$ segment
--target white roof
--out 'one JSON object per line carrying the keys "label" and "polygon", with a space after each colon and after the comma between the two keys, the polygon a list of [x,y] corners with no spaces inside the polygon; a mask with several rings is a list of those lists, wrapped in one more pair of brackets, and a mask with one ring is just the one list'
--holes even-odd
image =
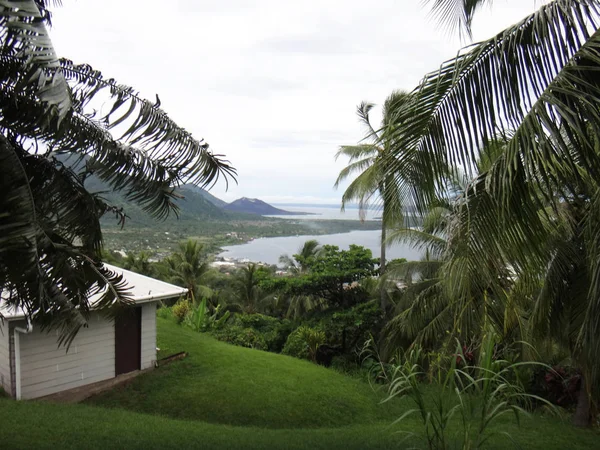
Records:
{"label": "white roof", "polygon": [[[105,267],[114,272],[123,276],[131,298],[134,303],[138,304],[181,296],[187,293],[187,289],[183,288],[149,277],[124,269],[108,264],[104,264]],[[7,308],[2,301],[6,295],[4,291],[0,300],[0,314],[6,319],[16,319],[25,317],[25,313],[21,309]],[[102,296],[103,292],[99,292],[89,299],[92,308]]]}

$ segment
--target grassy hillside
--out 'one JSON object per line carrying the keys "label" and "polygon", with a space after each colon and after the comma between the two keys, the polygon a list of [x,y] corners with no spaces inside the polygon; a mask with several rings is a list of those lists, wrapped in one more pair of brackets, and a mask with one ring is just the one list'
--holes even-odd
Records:
{"label": "grassy hillside", "polygon": [[352,424],[368,424],[401,415],[406,405],[388,403],[380,405],[381,396],[377,395],[368,384],[305,361],[290,357],[228,345],[159,318],[160,330],[158,345],[163,355],[172,354],[179,351],[187,351],[190,355],[187,359],[166,366],[146,376],[139,377],[130,385],[90,400],[90,404],[124,408],[151,414],[159,410],[161,415],[178,418],[233,425],[279,428],[337,427]]}
{"label": "grassy hillside", "polygon": [[[398,427],[390,424],[409,407],[404,401],[379,405],[379,395],[366,383],[311,364],[284,356],[230,346],[161,319],[158,322],[159,346],[163,355],[184,350],[190,353],[189,357],[139,377],[130,385],[95,398],[82,405],[62,405],[31,401],[17,402],[0,398],[0,440],[3,448],[115,448],[142,449],[165,448],[323,449],[408,448],[420,443],[396,431],[419,432],[415,418],[405,419]],[[521,429],[505,420],[497,430],[510,433],[525,449],[600,449],[600,436],[595,432],[576,429],[555,419],[536,417],[522,421]],[[486,448],[501,449],[514,447],[505,435],[496,435]]]}

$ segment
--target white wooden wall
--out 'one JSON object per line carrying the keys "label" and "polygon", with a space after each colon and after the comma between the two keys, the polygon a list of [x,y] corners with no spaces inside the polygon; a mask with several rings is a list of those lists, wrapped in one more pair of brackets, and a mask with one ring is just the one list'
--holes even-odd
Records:
{"label": "white wooden wall", "polygon": [[[115,377],[115,340],[114,323],[103,318],[100,314],[92,313],[88,327],[80,330],[67,352],[65,347],[57,347],[57,333],[48,334],[35,329],[31,334],[20,334],[21,368],[21,395],[23,399],[40,397]],[[141,351],[141,369],[153,367],[156,357],[156,302],[142,304]],[[2,370],[2,345],[0,341],[0,370]]]}
{"label": "white wooden wall", "polygon": [[156,359],[156,317],[157,305],[156,301],[151,303],[147,303],[142,306],[141,323],[141,369],[146,369],[154,366]]}
{"label": "white wooden wall", "polygon": [[0,319],[0,386],[4,389],[6,393],[11,394],[10,359],[9,330],[8,321]]}
{"label": "white wooden wall", "polygon": [[29,334],[20,334],[21,387],[21,395],[23,399],[39,397],[115,377],[115,336],[113,322],[108,321],[96,313],[92,313],[89,323],[89,327],[80,329],[67,353],[65,346],[58,347],[57,341],[58,337],[56,332],[46,333],[34,328],[33,332]]}

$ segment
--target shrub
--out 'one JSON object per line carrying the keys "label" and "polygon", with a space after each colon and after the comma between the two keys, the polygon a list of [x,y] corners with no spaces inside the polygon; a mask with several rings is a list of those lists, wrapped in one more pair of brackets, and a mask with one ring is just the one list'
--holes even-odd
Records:
{"label": "shrub", "polygon": [[576,369],[569,367],[556,366],[550,369],[544,367],[540,368],[534,372],[532,384],[530,392],[547,400],[556,405],[566,408],[574,407],[577,403],[577,396],[581,380],[581,375]]}
{"label": "shrub", "polygon": [[184,321],[186,326],[187,326],[195,331],[200,332],[205,331],[208,325],[207,315],[206,298],[203,298],[200,304],[195,307],[192,307],[191,309],[185,317]]}
{"label": "shrub", "polygon": [[252,328],[258,331],[270,331],[277,327],[280,323],[280,320],[274,317],[269,316],[256,313],[258,314],[236,314],[235,319],[235,324],[245,328]]}
{"label": "shrub", "polygon": [[316,358],[319,348],[325,343],[326,337],[325,333],[321,330],[316,329],[304,326],[298,328],[301,337],[305,342],[308,348],[310,359],[314,362],[316,362]]}
{"label": "shrub", "polygon": [[244,328],[238,325],[231,325],[220,329],[214,330],[211,334],[220,341],[226,342],[234,345],[261,350],[267,350],[268,348],[267,344],[263,336],[255,330],[251,328]]}
{"label": "shrub", "polygon": [[205,299],[204,297],[198,306],[192,308],[186,316],[184,321],[186,326],[197,332],[205,332],[209,330],[221,329],[226,323],[230,316],[230,312],[226,311],[221,315],[221,305],[217,306],[212,313],[208,310],[206,297]]}
{"label": "shrub", "polygon": [[157,313],[157,317],[159,317],[165,319],[170,319],[174,317],[173,310],[172,312],[172,307],[170,307],[162,305],[158,308]]}
{"label": "shrub", "polygon": [[[405,413],[396,421],[399,422],[411,415],[415,415],[422,426],[422,434],[425,442],[431,450],[451,448],[451,442],[458,448],[467,449],[482,448],[494,431],[490,431],[490,426],[502,416],[513,414],[518,424],[520,415],[527,415],[526,411],[518,405],[527,403],[535,397],[526,393],[521,384],[510,382],[511,374],[524,363],[511,364],[503,360],[493,360],[495,337],[489,334],[483,342],[478,365],[457,368],[457,357],[453,358],[451,366],[434,389],[425,390],[421,381],[425,375],[419,364],[421,357],[419,350],[413,350],[404,355],[403,361],[395,367],[389,389],[389,394],[385,401],[398,397],[406,397],[414,401],[415,407]],[[453,442],[453,437],[448,434],[448,425],[455,415],[459,417],[462,430],[457,433],[458,442]],[[462,352],[462,348],[459,344],[455,353],[462,356],[461,361],[468,360]],[[542,366],[535,363],[527,363],[532,366]],[[509,433],[503,433],[511,440]],[[544,401],[547,405],[551,406],[550,402]]]}
{"label": "shrub", "polygon": [[289,335],[282,353],[304,359],[309,359],[314,362],[316,362],[316,358],[319,347],[325,343],[326,339],[326,335],[322,330],[305,326],[300,326]]}
{"label": "shrub", "polygon": [[186,299],[180,299],[172,308],[172,314],[176,319],[178,323],[182,323],[190,312],[192,308],[191,302]]}
{"label": "shrub", "polygon": [[242,328],[250,328],[254,330],[264,338],[268,351],[279,353],[281,352],[289,335],[293,329],[292,323],[286,319],[282,320],[274,317],[260,314],[236,314],[233,324]]}
{"label": "shrub", "polygon": [[301,333],[300,327],[295,330],[289,335],[283,348],[282,353],[291,356],[302,359],[308,359],[309,355],[308,346]]}
{"label": "shrub", "polygon": [[327,334],[327,342],[331,345],[340,348],[342,352],[348,354],[353,353],[363,347],[364,343],[373,335],[377,335],[383,326],[384,320],[384,315],[379,305],[379,301],[368,301],[370,302],[361,303],[347,310],[336,312],[328,318],[321,320],[321,328],[325,329]]}
{"label": "shrub", "polygon": [[366,370],[363,369],[358,365],[351,359],[344,355],[333,356],[329,367],[334,370],[340,373],[351,376],[356,376],[364,380],[367,376]]}

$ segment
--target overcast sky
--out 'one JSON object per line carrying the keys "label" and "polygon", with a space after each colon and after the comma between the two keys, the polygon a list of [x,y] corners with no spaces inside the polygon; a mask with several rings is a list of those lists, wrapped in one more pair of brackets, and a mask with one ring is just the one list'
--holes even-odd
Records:
{"label": "overcast sky", "polygon": [[[341,192],[331,188],[344,161],[334,162],[334,154],[340,145],[357,143],[364,133],[355,115],[356,105],[364,100],[380,104],[393,89],[413,90],[424,74],[435,69],[465,44],[439,27],[419,0],[310,0],[291,2],[276,0],[185,0],[168,2],[149,0],[63,0],[63,7],[54,9],[53,41],[59,54],[80,63],[88,63],[122,83],[131,85],[152,101],[159,93],[163,107],[175,121],[199,138],[205,138],[215,153],[225,154],[239,171],[238,184],[225,191],[224,185],[217,185],[211,192],[227,202],[243,196],[260,198],[271,203],[339,203]],[[540,0],[497,0],[492,9],[486,8],[475,18],[475,40],[485,39],[534,11]],[[380,111],[376,109],[372,118],[379,124]]]}

